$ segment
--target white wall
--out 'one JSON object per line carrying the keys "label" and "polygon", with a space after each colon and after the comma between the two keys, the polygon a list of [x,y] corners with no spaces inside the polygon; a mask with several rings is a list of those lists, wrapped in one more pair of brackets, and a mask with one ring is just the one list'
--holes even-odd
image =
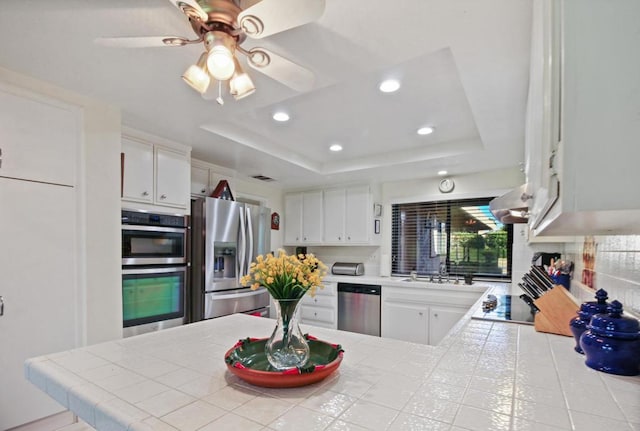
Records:
{"label": "white wall", "polygon": [[76,188],[78,206],[77,211],[80,259],[77,270],[77,277],[80,295],[79,302],[83,311],[84,331],[81,342],[85,345],[122,337],[122,326],[120,258],[120,114],[118,109],[20,74],[0,68],[0,81],[78,106],[83,110],[84,122],[83,146],[79,158],[79,176]]}

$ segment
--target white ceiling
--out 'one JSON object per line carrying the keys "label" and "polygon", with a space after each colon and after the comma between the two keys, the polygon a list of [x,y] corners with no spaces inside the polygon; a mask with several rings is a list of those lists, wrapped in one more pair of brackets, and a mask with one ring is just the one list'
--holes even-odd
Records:
{"label": "white ceiling", "polygon": [[[245,66],[258,90],[240,102],[227,95],[224,106],[205,100],[179,78],[187,67],[197,60],[203,46],[131,49],[102,47],[93,42],[97,37],[178,35],[192,38],[193,33],[185,17],[166,0],[23,0],[0,3],[0,66],[14,70],[120,107],[126,125],[194,147],[193,157],[237,170],[239,174],[272,176],[284,189],[358,181],[384,181],[432,177],[443,168],[452,176],[517,166],[523,159],[524,122],[529,60],[531,0],[327,0],[324,15],[316,22],[256,41],[247,39],[242,47],[264,46],[312,70],[317,75],[313,90],[301,94]],[[391,76],[401,79],[402,85],[397,93],[384,94],[376,90],[380,81]],[[275,110],[284,110],[292,116],[288,123],[276,123],[270,118]],[[423,125],[435,126],[435,134],[419,136],[414,132]],[[345,149],[339,153],[329,152],[328,147],[338,141]]]}

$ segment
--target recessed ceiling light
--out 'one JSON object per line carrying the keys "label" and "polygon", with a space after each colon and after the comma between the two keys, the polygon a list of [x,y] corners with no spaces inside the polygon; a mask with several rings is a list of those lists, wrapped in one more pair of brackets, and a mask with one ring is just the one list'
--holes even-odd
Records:
{"label": "recessed ceiling light", "polygon": [[443,176],[447,174],[449,172],[445,170],[441,170],[436,173],[440,176]]}
{"label": "recessed ceiling light", "polygon": [[330,151],[336,152],[341,151],[342,151],[343,147],[339,144],[334,144],[329,147]]}
{"label": "recessed ceiling light", "polygon": [[286,113],[281,111],[273,114],[273,119],[276,121],[281,122],[285,122],[289,120],[290,118],[290,116]]}
{"label": "recessed ceiling light", "polygon": [[391,79],[383,81],[379,86],[380,91],[385,93],[389,93],[397,91],[400,87],[400,82],[396,80],[392,79]]}
{"label": "recessed ceiling light", "polygon": [[433,127],[425,126],[426,127],[422,127],[416,131],[420,135],[427,135],[433,133],[434,129]]}

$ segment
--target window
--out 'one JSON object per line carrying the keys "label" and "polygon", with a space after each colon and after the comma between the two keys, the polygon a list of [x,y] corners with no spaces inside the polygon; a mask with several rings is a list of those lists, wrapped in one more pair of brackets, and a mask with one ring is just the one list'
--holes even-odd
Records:
{"label": "window", "polygon": [[471,274],[475,277],[511,278],[511,261],[513,230],[511,225],[504,225],[495,219],[489,209],[490,198],[472,199],[400,204],[392,204],[392,275],[406,275],[415,270],[419,276],[427,276],[440,273],[461,276]]}

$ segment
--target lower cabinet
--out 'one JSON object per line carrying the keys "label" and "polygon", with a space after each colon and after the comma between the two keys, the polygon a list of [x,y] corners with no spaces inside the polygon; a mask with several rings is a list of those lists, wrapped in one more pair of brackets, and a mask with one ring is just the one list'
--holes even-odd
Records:
{"label": "lower cabinet", "polygon": [[303,297],[300,307],[300,323],[333,329],[337,329],[337,283],[325,283],[323,289],[318,289],[313,297],[308,294]]}
{"label": "lower cabinet", "polygon": [[389,301],[384,303],[382,311],[383,315],[381,333],[382,337],[391,338],[412,342],[425,344],[429,344],[429,306],[422,304],[415,304]]}
{"label": "lower cabinet", "polygon": [[424,344],[437,345],[466,313],[470,306],[474,304],[482,293],[474,292],[421,288],[408,288],[389,286],[382,286],[382,300],[381,333],[383,337]]}

